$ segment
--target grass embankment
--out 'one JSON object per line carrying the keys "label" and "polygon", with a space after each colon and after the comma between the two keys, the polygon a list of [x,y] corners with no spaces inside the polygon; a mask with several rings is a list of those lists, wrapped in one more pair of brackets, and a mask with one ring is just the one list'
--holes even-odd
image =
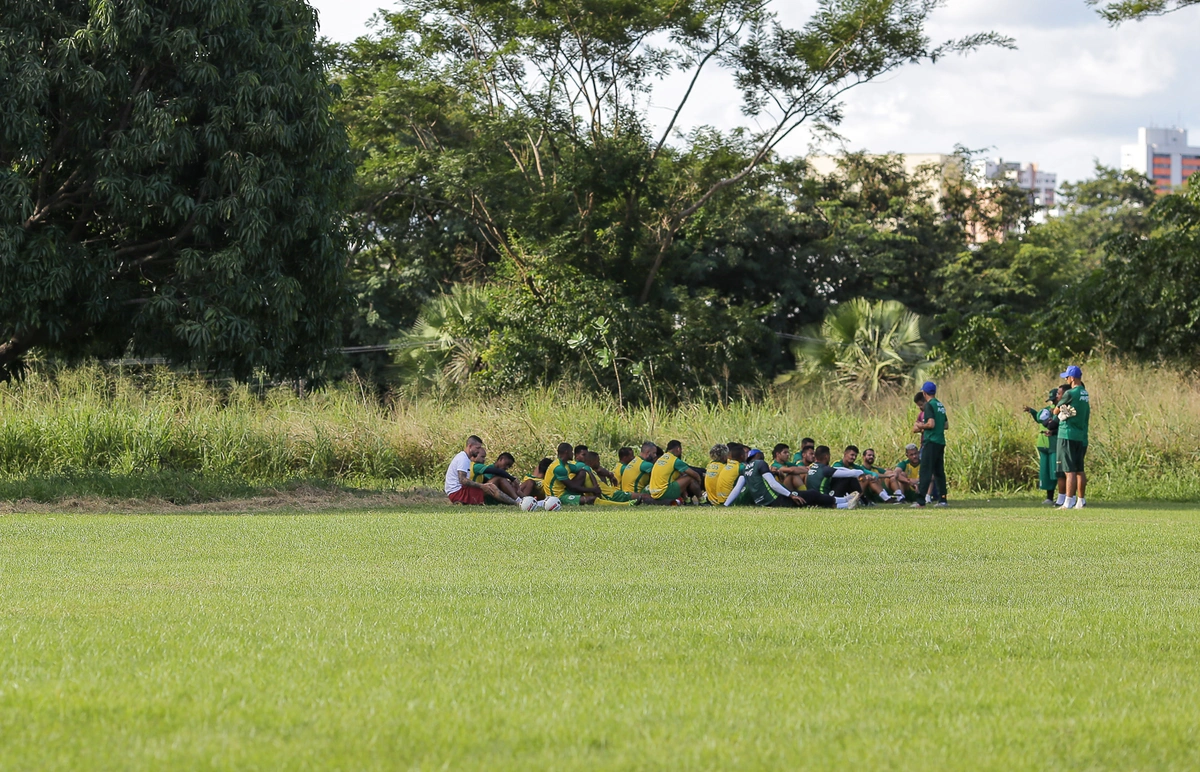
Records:
{"label": "grass embankment", "polygon": [[[301,397],[282,387],[259,395],[244,386],[222,389],[164,371],[135,376],[89,367],[49,374],[35,373],[22,383],[0,386],[0,497],[45,500],[64,495],[153,496],[182,502],[246,495],[262,488],[304,484],[397,488],[421,484],[438,487],[447,461],[471,432],[482,435],[494,455],[505,449],[517,455],[519,468],[530,469],[562,440],[591,444],[612,464],[615,448],[649,438],[664,444],[669,438],[683,439],[690,463],[705,465],[710,444],[734,439],[765,447],[810,436],[837,449],[849,443],[878,448],[883,463],[897,462],[916,411],[906,394],[859,403],[835,391],[781,392],[759,401],[665,409],[637,408],[623,411],[610,401],[563,389],[484,399],[400,400],[386,405],[354,384],[344,384]],[[1089,498],[1154,498],[1182,500],[1200,498],[1200,387],[1173,372],[1096,365],[1087,372],[1093,407]],[[944,379],[941,391],[950,413],[948,468],[953,494],[1015,492],[1036,486],[1035,425],[1019,408],[1027,402],[1039,408],[1054,378],[1000,380],[961,375]]]}
{"label": "grass embankment", "polygon": [[214,517],[178,516],[0,517],[0,739],[0,769],[703,769],[1196,769],[1200,764],[1200,520],[1186,508],[1100,509],[1064,516],[1030,509],[973,508],[917,515],[906,510],[780,515],[758,510],[587,511],[540,516],[444,509],[331,515]]}

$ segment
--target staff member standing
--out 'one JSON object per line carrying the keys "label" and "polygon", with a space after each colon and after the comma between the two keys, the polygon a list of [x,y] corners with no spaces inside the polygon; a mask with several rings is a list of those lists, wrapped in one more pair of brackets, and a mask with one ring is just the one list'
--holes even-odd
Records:
{"label": "staff member standing", "polygon": [[923,384],[921,391],[927,397],[923,411],[924,421],[917,423],[913,433],[920,433],[923,439],[918,490],[918,500],[912,507],[923,507],[925,503],[936,501],[937,507],[947,507],[947,484],[945,472],[945,461],[947,417],[945,407],[936,396],[937,388],[934,382],[928,381]]}
{"label": "staff member standing", "polygon": [[1090,398],[1082,380],[1082,370],[1073,364],[1060,376],[1066,379],[1070,387],[1062,396],[1054,412],[1060,420],[1058,439],[1058,463],[1066,477],[1066,500],[1059,509],[1084,509],[1086,504],[1086,475],[1084,471],[1084,460],[1087,452],[1090,415]]}
{"label": "staff member standing", "polygon": [[1063,390],[1056,386],[1050,391],[1046,401],[1050,406],[1039,411],[1027,406],[1023,409],[1031,415],[1041,429],[1036,445],[1039,458],[1039,488],[1047,494],[1043,503],[1049,505],[1062,504],[1066,497],[1056,502],[1055,493],[1059,486],[1057,471],[1057,451],[1059,420],[1052,411],[1057,404]]}

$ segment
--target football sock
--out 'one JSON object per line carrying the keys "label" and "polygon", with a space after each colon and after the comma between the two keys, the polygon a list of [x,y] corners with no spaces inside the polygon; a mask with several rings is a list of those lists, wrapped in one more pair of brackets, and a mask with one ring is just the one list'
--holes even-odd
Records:
{"label": "football sock", "polygon": [[1064,505],[1069,508],[1075,506],[1076,501],[1076,497],[1068,497],[1066,500]]}
{"label": "football sock", "polygon": [[1087,506],[1086,505],[1086,498],[1082,497],[1079,497],[1077,501],[1077,505]]}
{"label": "football sock", "polygon": [[1062,493],[1058,493],[1056,501],[1056,504],[1060,506],[1064,504],[1066,500],[1066,495]]}

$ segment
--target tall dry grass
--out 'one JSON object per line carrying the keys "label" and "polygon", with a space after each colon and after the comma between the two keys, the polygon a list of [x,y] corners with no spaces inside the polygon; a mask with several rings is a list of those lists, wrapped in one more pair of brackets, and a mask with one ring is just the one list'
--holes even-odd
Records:
{"label": "tall dry grass", "polygon": [[[244,386],[222,389],[163,369],[141,374],[120,373],[98,366],[34,373],[22,382],[0,386],[0,475],[9,480],[35,476],[101,473],[130,476],[185,472],[202,478],[272,483],[304,478],[375,487],[418,484],[439,485],[447,461],[469,433],[481,434],[493,454],[511,451],[526,470],[561,441],[589,443],[611,464],[616,447],[648,440],[682,439],[689,462],[703,464],[713,442],[735,440],[765,447],[810,436],[837,449],[851,443],[878,449],[882,463],[899,460],[916,412],[909,395],[894,395],[863,403],[829,390],[778,393],[758,401],[687,405],[673,410],[642,407],[619,410],[614,403],[567,387],[494,399],[415,400],[383,405],[362,385],[350,382],[300,397],[284,387],[259,394]],[[1091,498],[1200,499],[1200,389],[1183,375],[1166,370],[1099,364],[1086,371],[1093,411],[1089,466]],[[1036,487],[1036,426],[1020,409],[1023,403],[1038,407],[1055,379],[1051,373],[1005,379],[964,374],[946,378],[940,389],[950,417],[948,464],[952,493],[1014,493]]]}

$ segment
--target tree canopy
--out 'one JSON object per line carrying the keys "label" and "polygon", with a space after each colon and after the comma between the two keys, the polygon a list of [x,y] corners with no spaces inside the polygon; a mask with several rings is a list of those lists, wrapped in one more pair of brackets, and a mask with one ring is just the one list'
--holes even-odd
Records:
{"label": "tree canopy", "polygon": [[[352,270],[363,309],[350,327],[366,343],[389,339],[413,321],[422,302],[458,281],[481,283],[490,295],[476,378],[508,385],[577,376],[613,388],[571,341],[598,315],[607,319],[611,343],[635,364],[653,365],[659,378],[681,389],[705,389],[751,383],[786,365],[786,353],[773,334],[821,319],[830,300],[893,291],[919,305],[912,272],[935,267],[921,257],[949,238],[922,187],[885,164],[857,162],[856,180],[818,180],[777,152],[778,144],[803,125],[821,133],[837,125],[845,92],[903,66],[1010,41],[989,33],[934,44],[924,32],[936,0],[822,0],[808,22],[797,29],[783,25],[767,3],[721,0],[628,4],[625,0],[479,3],[460,0],[420,0],[382,17],[377,34],[335,49],[335,72],[344,96],[337,110],[349,128],[358,166]],[[718,67],[733,75],[750,128],[725,133],[704,127],[681,134],[679,118]],[[655,86],[670,75],[686,84],[663,125],[650,120],[648,100]]]}
{"label": "tree canopy", "polygon": [[1088,5],[1099,6],[1099,14],[1114,25],[1125,21],[1134,20],[1138,21],[1153,16],[1158,16],[1177,11],[1189,6],[1200,4],[1200,0],[1088,0]]}
{"label": "tree canopy", "polygon": [[339,208],[350,172],[344,132],[330,112],[333,95],[316,48],[314,11],[302,0],[233,0],[97,3],[84,0],[9,0],[0,19],[0,329],[0,368],[11,369],[32,345],[66,355],[156,355],[244,376],[258,368],[273,374],[311,374],[321,368],[340,335],[344,270]]}

